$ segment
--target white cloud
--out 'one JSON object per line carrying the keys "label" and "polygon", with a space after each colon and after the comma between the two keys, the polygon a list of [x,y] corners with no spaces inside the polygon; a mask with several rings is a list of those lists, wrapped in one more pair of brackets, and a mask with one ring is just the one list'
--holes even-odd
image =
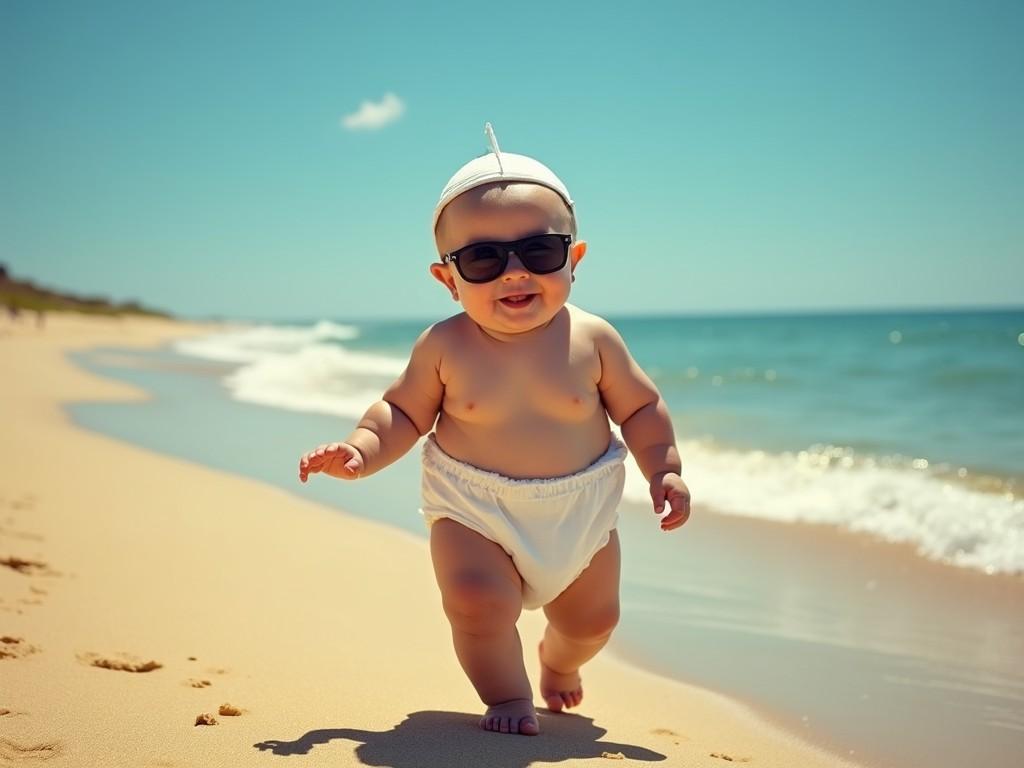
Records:
{"label": "white cloud", "polygon": [[341,118],[341,125],[350,130],[376,130],[398,120],[405,111],[405,105],[395,94],[388,92],[383,97],[380,102],[364,101],[356,112],[345,116]]}

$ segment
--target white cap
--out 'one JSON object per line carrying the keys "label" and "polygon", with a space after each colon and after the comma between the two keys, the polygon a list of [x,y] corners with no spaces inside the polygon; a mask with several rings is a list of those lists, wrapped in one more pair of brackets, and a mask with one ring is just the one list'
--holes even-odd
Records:
{"label": "white cap", "polygon": [[447,183],[435,208],[432,227],[435,231],[442,211],[453,199],[471,189],[487,184],[500,181],[520,181],[540,184],[557,192],[565,201],[571,212],[575,215],[574,204],[565,185],[547,166],[528,156],[501,152],[489,121],[484,129],[492,152],[468,162],[457,171]]}

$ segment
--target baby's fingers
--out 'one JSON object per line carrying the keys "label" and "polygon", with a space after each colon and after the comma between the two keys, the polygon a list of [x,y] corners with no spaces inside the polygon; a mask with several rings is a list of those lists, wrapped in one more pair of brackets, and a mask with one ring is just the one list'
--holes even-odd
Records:
{"label": "baby's fingers", "polygon": [[661,521],[660,527],[664,531],[670,531],[680,527],[687,522],[690,515],[690,497],[688,492],[674,489],[671,489],[667,492],[666,497],[670,505],[671,511]]}
{"label": "baby's fingers", "polygon": [[655,514],[659,515],[663,514],[666,500],[666,490],[663,484],[663,480],[662,476],[656,476],[652,481],[650,485],[650,492]]}
{"label": "baby's fingers", "polygon": [[300,458],[299,467],[299,478],[301,482],[306,482],[309,474],[319,471],[319,466],[312,463],[311,456],[308,454]]}
{"label": "baby's fingers", "polygon": [[[299,478],[301,482],[306,482],[308,475],[322,471],[333,458],[332,454],[328,452],[332,445],[322,445],[301,457],[299,464]],[[331,444],[336,447],[339,444]]]}
{"label": "baby's fingers", "polygon": [[320,446],[301,458],[299,468],[299,480],[305,483],[311,473],[323,472],[345,479],[355,479],[361,476],[364,466],[362,457],[358,450],[345,443],[333,443]]}

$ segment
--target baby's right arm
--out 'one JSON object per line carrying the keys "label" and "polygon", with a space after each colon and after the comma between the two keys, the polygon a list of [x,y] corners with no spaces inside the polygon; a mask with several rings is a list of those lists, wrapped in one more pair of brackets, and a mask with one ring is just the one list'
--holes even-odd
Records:
{"label": "baby's right arm", "polygon": [[426,330],[415,343],[406,369],[386,391],[381,400],[371,405],[355,429],[345,442],[321,446],[300,458],[299,476],[304,483],[310,473],[323,472],[342,479],[356,479],[379,471],[405,454],[421,435],[427,434],[434,424],[440,408],[444,389],[440,378],[441,344],[440,335],[435,326]]}

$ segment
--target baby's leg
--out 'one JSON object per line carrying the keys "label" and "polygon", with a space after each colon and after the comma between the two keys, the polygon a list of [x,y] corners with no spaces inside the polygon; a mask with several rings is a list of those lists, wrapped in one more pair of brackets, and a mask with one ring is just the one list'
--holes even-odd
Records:
{"label": "baby's leg", "polygon": [[578,705],[583,697],[579,667],[595,655],[607,642],[618,621],[619,613],[619,588],[620,554],[617,532],[612,530],[609,542],[593,558],[590,564],[572,584],[544,608],[548,623],[540,649],[541,672],[540,691],[550,710],[557,711]]}
{"label": "baby's leg", "polygon": [[515,625],[522,609],[521,579],[509,556],[498,545],[457,522],[444,518],[434,522],[429,530],[432,560],[445,611],[451,625],[455,651],[461,665],[488,709],[479,724],[487,730],[535,735],[539,730],[530,687],[524,665],[521,641]]}

